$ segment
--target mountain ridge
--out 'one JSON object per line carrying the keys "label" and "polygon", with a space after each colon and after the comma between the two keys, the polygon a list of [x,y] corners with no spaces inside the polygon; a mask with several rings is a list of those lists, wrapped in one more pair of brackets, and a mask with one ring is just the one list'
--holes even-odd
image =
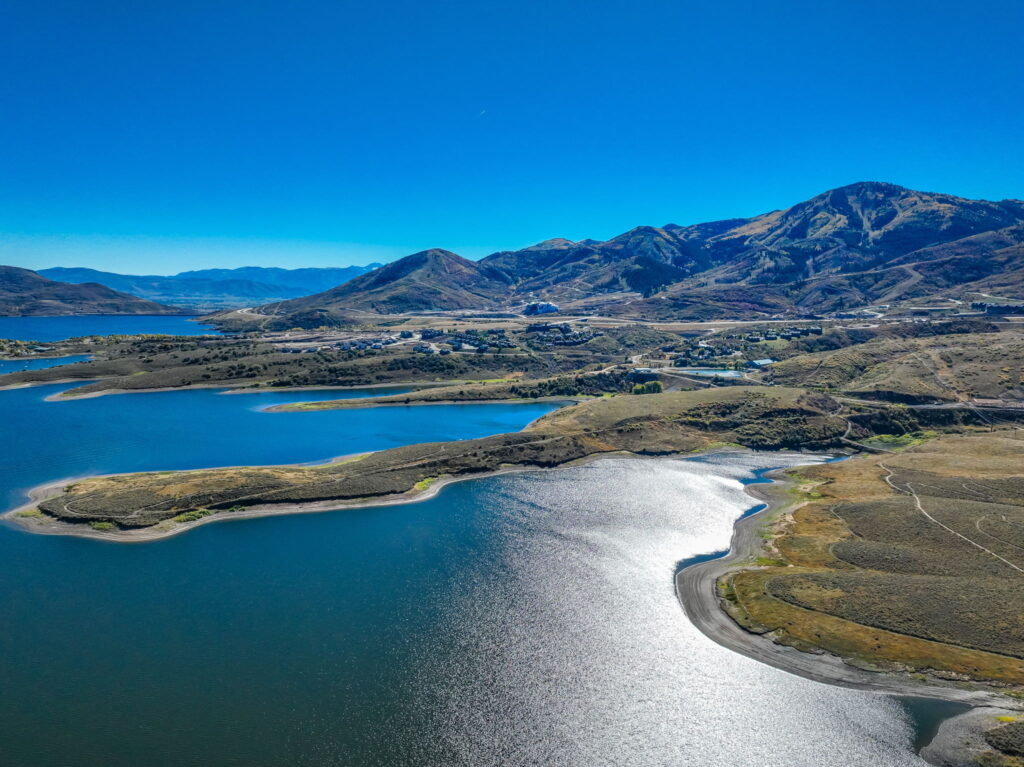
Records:
{"label": "mountain ridge", "polygon": [[[516,251],[501,251],[472,262],[438,248],[405,257],[334,290],[261,309],[280,316],[301,311],[300,321],[341,322],[347,312],[399,313],[415,311],[514,310],[533,300],[553,301],[581,314],[599,312],[640,319],[690,319],[815,314],[982,284],[994,283],[1003,289],[1024,285],[1017,270],[1024,275],[1024,201],[1013,199],[997,201],[973,200],[937,192],[921,192],[886,182],[862,181],[829,190],[792,206],[754,216],[685,225],[639,226],[605,241],[552,238]],[[415,260],[427,253],[444,253],[446,259],[459,259],[459,269],[420,272]]]}

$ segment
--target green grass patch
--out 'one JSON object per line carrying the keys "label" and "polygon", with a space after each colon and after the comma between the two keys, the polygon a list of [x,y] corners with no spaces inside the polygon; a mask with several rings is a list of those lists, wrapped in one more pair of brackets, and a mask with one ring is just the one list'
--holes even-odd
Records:
{"label": "green grass patch", "polygon": [[42,512],[37,508],[26,510],[17,512],[15,516],[22,518],[42,517]]}
{"label": "green grass patch", "polygon": [[900,435],[890,434],[881,434],[873,436],[863,441],[863,444],[884,449],[898,451],[922,444],[939,436],[935,431],[916,431]]}
{"label": "green grass patch", "polygon": [[118,529],[114,523],[105,521],[92,521],[88,524],[93,530],[100,531],[110,531]]}
{"label": "green grass patch", "polygon": [[205,508],[194,509],[196,510],[187,511],[172,518],[172,521],[182,523],[196,521],[214,513],[212,510]]}
{"label": "green grass patch", "polygon": [[424,491],[427,489],[438,480],[438,477],[429,477],[419,481],[415,483],[414,488],[417,491]]}

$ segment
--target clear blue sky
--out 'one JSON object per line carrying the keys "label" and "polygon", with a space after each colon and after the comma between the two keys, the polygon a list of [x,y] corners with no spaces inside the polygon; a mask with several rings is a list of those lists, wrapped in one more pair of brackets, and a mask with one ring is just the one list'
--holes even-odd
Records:
{"label": "clear blue sky", "polygon": [[428,247],[445,247],[472,258],[556,236],[607,238],[639,224],[690,223],[781,208],[838,185],[868,179],[980,198],[1024,197],[1024,1],[884,0],[781,2],[730,0],[613,3],[573,1],[293,2],[6,0],[0,13],[0,261],[25,266],[78,265],[129,272],[164,273],[203,266],[274,265],[340,265],[392,258]]}

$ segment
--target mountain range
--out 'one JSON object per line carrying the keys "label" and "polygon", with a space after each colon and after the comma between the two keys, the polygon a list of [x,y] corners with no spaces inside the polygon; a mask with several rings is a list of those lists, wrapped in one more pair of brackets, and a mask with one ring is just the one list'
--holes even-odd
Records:
{"label": "mountain range", "polygon": [[552,301],[573,312],[606,314],[648,319],[685,319],[811,315],[943,293],[969,294],[995,290],[1019,292],[1024,283],[1024,201],[983,201],[912,190],[883,182],[862,182],[831,190],[789,208],[756,216],[691,225],[640,226],[607,241],[552,239],[521,250],[495,253],[475,262],[439,248],[416,253],[318,294],[262,306],[257,312],[274,316],[275,327],[344,324],[367,312],[388,313],[475,309],[513,311],[534,300]]}
{"label": "mountain range", "polygon": [[153,315],[186,313],[182,309],[166,306],[115,290],[98,283],[72,284],[51,280],[33,271],[11,266],[0,266],[0,316],[38,316],[80,314],[136,314]]}
{"label": "mountain range", "polygon": [[[1018,298],[1024,285],[1024,202],[1018,200],[984,201],[913,190],[886,182],[860,182],[826,192],[788,208],[756,216],[689,225],[641,226],[605,241],[553,239],[519,250],[494,253],[476,262],[442,249],[424,250],[383,266],[294,269],[253,267],[196,270],[171,276],[131,276],[85,269],[44,269],[31,281],[26,270],[16,270],[19,279],[9,278],[3,313],[42,313],[47,305],[56,313],[75,312],[72,292],[54,285],[72,283],[91,288],[79,311],[94,312],[97,306],[122,304],[128,313],[143,313],[131,299],[147,299],[146,313],[173,312],[150,301],[209,310],[256,306],[255,310],[233,320],[273,328],[350,324],[368,315],[439,311],[521,311],[527,303],[546,300],[574,313],[601,314],[651,320],[808,316],[923,297],[975,298],[991,291]],[[103,298],[95,290],[102,285],[113,290]],[[19,303],[15,298],[15,281],[23,292]]]}
{"label": "mountain range", "polygon": [[288,269],[273,267],[243,267],[232,269],[208,269],[188,271],[169,276],[150,275],[144,276],[128,275],[85,268],[58,267],[39,270],[38,274],[53,280],[69,283],[97,283],[119,291],[157,302],[207,311],[267,303],[324,291],[381,265],[376,263],[365,266]]}

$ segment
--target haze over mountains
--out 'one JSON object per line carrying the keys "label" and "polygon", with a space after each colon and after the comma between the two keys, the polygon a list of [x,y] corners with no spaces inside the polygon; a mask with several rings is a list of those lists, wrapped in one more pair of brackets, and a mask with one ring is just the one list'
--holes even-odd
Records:
{"label": "haze over mountains", "polygon": [[[994,291],[1019,299],[1024,282],[1024,201],[991,202],[917,191],[882,182],[861,182],[832,190],[789,208],[756,216],[691,225],[640,226],[606,241],[553,239],[521,250],[498,252],[474,262],[442,249],[429,249],[381,266],[294,270],[257,267],[197,270],[168,277],[122,275],[86,269],[47,268],[39,274],[65,282],[96,283],[156,302],[214,310],[256,305],[247,318],[266,327],[312,327],[357,322],[360,315],[459,310],[520,311],[528,301],[549,300],[572,312],[655,319],[749,318],[812,315],[941,294],[956,298]],[[21,280],[24,302],[37,307],[42,284]],[[6,313],[22,311],[9,296]]]}
{"label": "haze over mountains", "polygon": [[70,283],[96,283],[157,302],[209,311],[224,308],[256,305],[320,292],[380,266],[375,263],[365,266],[287,269],[274,267],[243,267],[232,269],[208,269],[182,272],[171,276],[150,275],[146,276],[127,275],[84,268],[59,267],[39,270],[39,274],[54,280]]}
{"label": "haze over mountains", "polygon": [[815,314],[947,292],[962,294],[996,289],[1018,291],[1024,283],[1024,201],[975,201],[944,194],[919,192],[884,182],[862,182],[832,190],[787,209],[757,216],[685,226],[639,227],[606,241],[552,239],[521,250],[496,253],[474,262],[437,248],[417,253],[323,293],[260,307],[259,313],[273,316],[274,325],[307,327],[351,322],[361,312],[391,313],[438,310],[517,310],[531,300],[555,301],[568,310],[652,319],[686,319]]}

